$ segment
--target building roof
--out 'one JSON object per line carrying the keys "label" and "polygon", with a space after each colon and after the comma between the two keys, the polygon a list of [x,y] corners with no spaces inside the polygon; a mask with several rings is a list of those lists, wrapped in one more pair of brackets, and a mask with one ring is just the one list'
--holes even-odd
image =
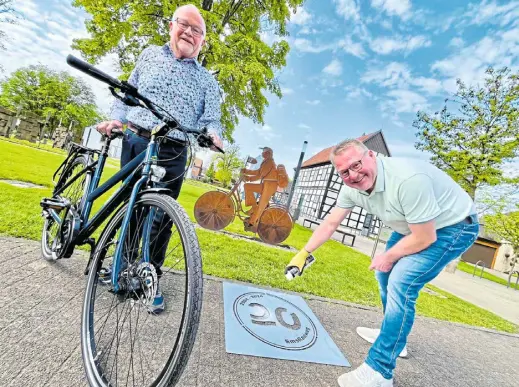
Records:
{"label": "building roof", "polygon": [[[304,168],[316,165],[328,163],[330,162],[330,153],[333,147],[332,146],[322,150],[307,160],[302,164],[302,168]],[[372,137],[381,132],[379,131],[369,134],[360,136],[356,140],[363,142],[363,143]]]}

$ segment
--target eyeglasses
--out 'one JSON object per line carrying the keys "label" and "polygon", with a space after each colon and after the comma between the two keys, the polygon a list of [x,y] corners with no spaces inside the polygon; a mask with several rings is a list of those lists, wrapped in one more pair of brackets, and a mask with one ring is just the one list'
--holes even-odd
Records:
{"label": "eyeglasses", "polygon": [[353,162],[345,171],[339,172],[338,173],[341,178],[346,179],[350,176],[350,171],[356,172],[360,171],[363,165],[362,160],[368,151],[365,151],[360,160]]}
{"label": "eyeglasses", "polygon": [[191,28],[192,34],[196,37],[200,37],[204,35],[204,31],[200,27],[193,25],[189,24],[186,20],[178,18],[175,19],[175,20],[177,24],[182,31],[186,31],[190,26]]}

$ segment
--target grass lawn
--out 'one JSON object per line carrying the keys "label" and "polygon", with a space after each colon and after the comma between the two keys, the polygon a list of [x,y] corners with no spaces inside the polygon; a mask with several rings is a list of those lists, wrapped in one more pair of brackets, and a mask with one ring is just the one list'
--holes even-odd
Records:
{"label": "grass lawn", "polygon": [[[507,280],[484,271],[482,278],[502,285],[507,286],[508,282]],[[463,271],[472,275],[474,272],[474,265],[469,263],[460,261],[456,269]],[[512,282],[511,287],[515,286],[515,281],[518,275],[513,275],[511,282]],[[478,279],[481,272],[481,266],[476,271],[476,275]]]}
{"label": "grass lawn", "polygon": [[[376,279],[368,269],[369,257],[335,241],[329,241],[316,252],[317,261],[302,278],[291,282],[285,280],[283,272],[293,253],[198,228],[197,232],[202,250],[204,273],[224,278],[240,280],[256,284],[332,298],[369,306],[380,306]],[[45,185],[44,189],[26,189],[0,183],[0,234],[39,240],[43,221],[40,215],[39,201],[43,197],[51,194],[51,176],[65,156],[37,150],[0,140],[0,179],[14,179]],[[491,313],[431,286],[437,292],[448,297],[444,299],[422,292],[417,303],[417,313],[425,316],[510,332],[518,332],[517,326]],[[193,205],[199,196],[210,188],[201,184],[188,181],[183,186],[179,201],[193,220]],[[291,234],[285,243],[298,249],[303,247],[312,233],[308,230],[296,224]],[[226,230],[240,234],[253,235],[243,231],[243,225],[236,219]],[[110,177],[117,169],[106,167],[104,178]]]}

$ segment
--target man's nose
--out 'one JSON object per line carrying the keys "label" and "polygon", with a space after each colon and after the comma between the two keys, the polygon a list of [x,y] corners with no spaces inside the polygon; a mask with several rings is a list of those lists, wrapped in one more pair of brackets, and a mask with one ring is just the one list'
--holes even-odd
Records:
{"label": "man's nose", "polygon": [[359,172],[357,171],[351,171],[350,169],[349,174],[349,180],[353,182],[357,180],[358,178]]}

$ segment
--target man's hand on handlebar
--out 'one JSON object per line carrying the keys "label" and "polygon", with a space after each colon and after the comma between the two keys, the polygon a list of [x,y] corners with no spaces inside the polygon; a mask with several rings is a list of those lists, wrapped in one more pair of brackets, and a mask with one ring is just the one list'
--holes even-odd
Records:
{"label": "man's hand on handlebar", "polygon": [[217,147],[221,149],[223,149],[223,142],[221,138],[215,133],[213,132],[208,133],[208,135],[212,140],[214,145],[209,148],[214,151],[218,151],[218,149],[214,147],[216,146]]}
{"label": "man's hand on handlebar", "polygon": [[98,124],[96,128],[98,132],[109,137],[111,137],[112,133],[112,131],[122,131],[123,127],[123,125],[120,121],[116,120],[113,120],[109,121],[105,121]]}

